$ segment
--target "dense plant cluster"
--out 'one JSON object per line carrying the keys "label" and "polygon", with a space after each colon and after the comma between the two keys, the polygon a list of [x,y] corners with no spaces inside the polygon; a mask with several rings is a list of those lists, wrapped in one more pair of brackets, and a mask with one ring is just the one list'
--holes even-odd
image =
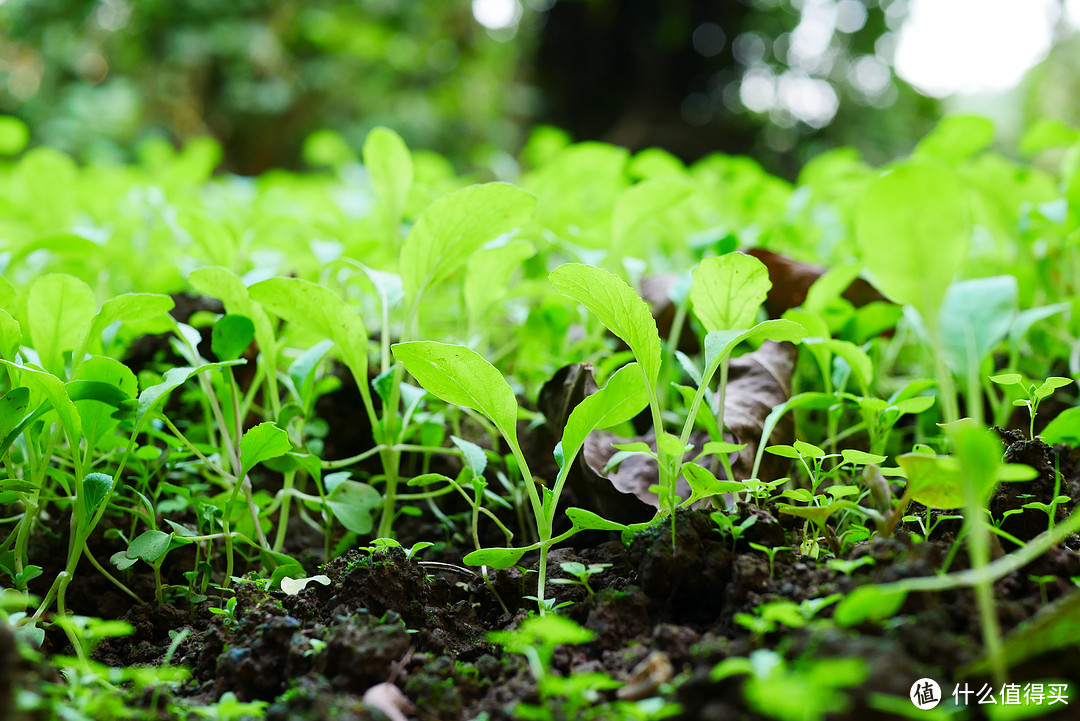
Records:
{"label": "dense plant cluster", "polygon": [[[595,706],[598,691],[620,684],[604,674],[578,678],[551,672],[556,646],[592,641],[592,633],[560,614],[554,585],[597,598],[592,579],[609,566],[563,561],[558,583],[548,584],[552,554],[581,532],[613,533],[627,543],[650,537],[680,553],[679,515],[704,508],[726,546],[767,557],[769,579],[784,556],[795,555],[846,576],[872,563],[857,547],[896,535],[928,542],[946,510],[959,509],[943,573],[961,552],[968,570],[861,585],[846,597],[769,604],[733,619],[756,639],[827,616],[844,628],[888,620],[916,593],[973,586],[989,672],[1000,682],[1018,656],[1002,639],[993,586],[1080,529],[1063,477],[1055,469],[1054,492],[1011,511],[1041,518],[1037,531],[1020,538],[990,507],[997,485],[1030,482],[1041,470],[1007,457],[988,426],[1017,427],[1050,443],[1080,443],[1080,417],[1059,403],[1075,396],[1080,334],[1076,131],[1052,123],[1035,128],[1021,150],[1054,163],[1021,163],[988,151],[994,128],[977,117],[946,119],[909,157],[877,170],[846,150],[818,156],[791,185],[743,158],[714,155],[688,167],[660,149],[636,153],[597,143],[569,145],[549,133],[535,136],[519,183],[470,184],[437,155],[411,152],[390,129],[372,130],[359,163],[333,157],[334,173],[215,177],[213,144],[147,145],[137,166],[78,165],[58,151],[39,147],[0,167],[0,228],[6,241],[0,260],[0,403],[3,611],[26,658],[64,668],[66,679],[17,696],[21,712],[76,707],[81,718],[150,718],[161,708],[178,717],[238,718],[260,713],[256,699],[227,695],[208,707],[161,691],[185,678],[169,661],[183,639],[176,635],[162,666],[107,668],[93,654],[101,640],[130,631],[126,624],[71,614],[69,592],[85,574],[98,575],[137,604],[210,605],[226,626],[241,624],[246,571],[265,589],[296,597],[331,582],[314,567],[363,546],[372,559],[414,540],[403,560],[465,549],[427,567],[470,565],[505,613],[527,609],[536,616],[490,640],[527,660],[540,696],[515,711],[524,719],[591,708],[605,718],[647,718],[675,712],[671,683]],[[712,681],[744,676],[747,704],[773,718],[792,718],[767,691],[768,683],[808,684],[822,674],[761,648],[751,660],[728,658]],[[861,683],[863,669],[834,659],[834,684],[817,695],[811,719],[843,705],[843,689]],[[321,410],[351,391],[357,405],[349,448]],[[642,489],[612,491],[610,478],[634,463],[651,473]],[[515,565],[528,570],[525,599],[508,597],[496,578]],[[747,391],[738,374],[751,359],[772,370],[772,380]],[[573,376],[552,410],[550,377],[566,365]],[[768,517],[789,529],[773,544],[753,529]],[[48,629],[51,649],[69,643],[72,656],[36,657]],[[133,586],[134,573],[152,572],[152,599]],[[586,461],[603,493],[574,480]],[[594,459],[596,438],[607,439],[603,461]],[[317,552],[296,542],[315,535]]]}

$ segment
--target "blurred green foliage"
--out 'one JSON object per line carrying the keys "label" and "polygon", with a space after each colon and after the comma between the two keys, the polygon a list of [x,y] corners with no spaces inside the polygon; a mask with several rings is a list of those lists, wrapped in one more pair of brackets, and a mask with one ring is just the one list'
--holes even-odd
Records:
{"label": "blurred green foliage", "polygon": [[485,161],[493,148],[511,147],[520,140],[518,120],[529,112],[527,97],[515,80],[518,55],[528,43],[524,27],[515,42],[497,40],[474,19],[469,0],[367,0],[358,3],[339,0],[186,0],[182,3],[163,0],[10,0],[0,5],[0,110],[27,121],[38,141],[90,159],[122,158],[145,136],[155,134],[180,143],[209,133],[224,143],[227,167],[244,174],[297,163],[304,137],[323,126],[338,130],[352,146],[359,147],[370,128],[380,124],[396,128],[412,146],[437,148],[460,160]]}

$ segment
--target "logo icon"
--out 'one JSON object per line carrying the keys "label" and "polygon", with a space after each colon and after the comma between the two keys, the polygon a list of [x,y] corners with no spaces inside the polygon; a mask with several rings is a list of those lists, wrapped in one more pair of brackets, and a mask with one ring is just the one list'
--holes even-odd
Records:
{"label": "logo icon", "polygon": [[914,706],[921,710],[927,710],[935,708],[941,702],[941,690],[939,684],[930,678],[923,678],[916,681],[910,689],[909,696]]}

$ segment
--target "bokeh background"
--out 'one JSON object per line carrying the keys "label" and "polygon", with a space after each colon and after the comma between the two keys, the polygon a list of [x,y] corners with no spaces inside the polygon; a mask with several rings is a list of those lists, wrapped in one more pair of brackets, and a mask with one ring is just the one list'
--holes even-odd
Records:
{"label": "bokeh background", "polygon": [[25,121],[33,143],[55,146],[86,161],[130,160],[151,137],[179,144],[207,134],[221,142],[224,170],[244,174],[318,164],[320,144],[306,142],[317,130],[319,140],[359,148],[372,126],[395,128],[411,146],[442,152],[460,169],[512,178],[519,155],[538,125],[554,125],[575,140],[600,139],[636,149],[660,145],[689,162],[714,151],[751,155],[771,171],[791,178],[810,157],[835,146],[853,146],[872,164],[903,154],[947,111],[975,111],[994,118],[1006,149],[1038,117],[1080,122],[1080,0],[273,0],[0,0],[0,112]]}

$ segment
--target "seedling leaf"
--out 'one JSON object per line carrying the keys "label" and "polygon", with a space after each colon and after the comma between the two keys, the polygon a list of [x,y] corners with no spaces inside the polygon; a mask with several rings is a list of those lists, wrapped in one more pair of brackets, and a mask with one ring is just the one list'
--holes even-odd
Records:
{"label": "seedling leaf", "polygon": [[647,305],[630,286],[617,276],[607,271],[593,266],[571,263],[556,268],[549,276],[550,283],[562,293],[582,304],[592,312],[608,330],[627,343],[651,385],[656,385],[661,363],[661,346],[656,324]]}
{"label": "seedling leaf", "polygon": [[490,419],[507,439],[516,442],[517,403],[512,390],[500,372],[473,350],[464,346],[425,341],[394,344],[392,353],[427,391],[447,402],[482,412]]}
{"label": "seedling leaf", "polygon": [[644,409],[648,403],[647,390],[638,363],[630,363],[616,371],[609,379],[605,387],[587,397],[576,406],[567,420],[562,439],[562,451],[565,458],[574,459],[589,433],[621,423],[634,417]]}
{"label": "seedling leaf", "polygon": [[363,535],[371,532],[373,525],[373,512],[381,506],[381,497],[377,490],[368,485],[350,480],[345,480],[336,485],[328,496],[326,503],[338,521],[348,530]]}
{"label": "seedling leaf", "polygon": [[464,564],[474,566],[486,566],[496,569],[508,568],[516,564],[527,550],[516,548],[484,548],[469,553],[463,559]]}
{"label": "seedling leaf", "polygon": [[576,529],[587,530],[621,531],[626,529],[626,525],[616,522],[604,519],[594,512],[579,508],[567,508],[566,515]]}
{"label": "seedling leaf", "polygon": [[84,509],[88,518],[92,516],[103,501],[107,498],[113,487],[114,482],[112,477],[102,473],[94,472],[86,475],[83,481],[83,495]]}
{"label": "seedling leaf", "polygon": [[132,540],[128,547],[127,553],[130,557],[140,559],[152,564],[164,557],[168,550],[172,538],[171,534],[156,530],[149,530]]}
{"label": "seedling leaf", "polygon": [[864,585],[858,587],[839,602],[834,611],[834,620],[842,626],[849,627],[868,621],[881,621],[892,617],[898,613],[906,598],[907,591],[885,591],[874,585]]}
{"label": "seedling leaf", "polygon": [[694,312],[708,331],[740,330],[750,328],[756,319],[758,311],[772,285],[765,265],[755,257],[736,252],[721,256],[705,258],[693,272],[693,283],[689,295]]}
{"label": "seedling leaf", "polygon": [[215,355],[221,360],[235,360],[239,358],[251,343],[255,335],[255,328],[251,319],[242,315],[228,314],[221,317],[213,326],[211,340],[211,347]]}
{"label": "seedling leaf", "polygon": [[413,164],[411,155],[406,145],[399,135],[391,129],[379,126],[372,129],[367,136],[362,151],[363,162],[368,171],[375,193],[382,208],[385,219],[391,228],[395,228],[401,221],[409,191],[413,182]]}
{"label": "seedling leaf", "polygon": [[466,187],[437,199],[421,213],[409,234],[401,251],[400,262],[405,295],[413,304],[424,289],[444,279],[456,270],[487,242],[528,222],[534,211],[536,201],[533,196],[513,186],[501,182]]}
{"label": "seedling leaf", "polygon": [[258,463],[284,455],[292,449],[292,445],[286,432],[271,422],[264,422],[251,428],[244,433],[240,443],[240,455],[242,470],[240,475],[241,479]]}

